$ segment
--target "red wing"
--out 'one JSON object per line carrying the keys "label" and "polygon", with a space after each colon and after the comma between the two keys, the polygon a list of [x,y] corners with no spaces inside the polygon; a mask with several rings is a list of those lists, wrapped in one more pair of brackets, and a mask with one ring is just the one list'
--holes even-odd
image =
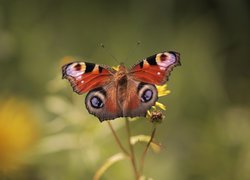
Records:
{"label": "red wing", "polygon": [[91,63],[77,62],[74,62],[67,64],[62,67],[62,72],[63,78],[68,79],[70,82],[73,89],[76,93],[81,94],[85,93],[91,90],[102,86],[107,84],[113,79],[113,75],[115,72],[115,70],[111,68],[107,67],[103,67],[99,65]]}
{"label": "red wing", "polygon": [[132,67],[129,73],[135,80],[152,84],[161,85],[165,83],[167,81],[171,71],[172,71],[174,67],[180,65],[180,54],[176,52],[170,51],[169,52],[165,52],[156,54],[141,61],[139,63]]}

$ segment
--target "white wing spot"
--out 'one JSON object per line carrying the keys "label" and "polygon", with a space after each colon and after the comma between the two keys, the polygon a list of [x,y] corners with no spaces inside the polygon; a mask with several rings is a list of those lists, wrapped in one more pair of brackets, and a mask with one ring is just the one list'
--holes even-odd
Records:
{"label": "white wing spot", "polygon": [[158,72],[157,71],[157,75],[160,75],[162,73]]}
{"label": "white wing spot", "polygon": [[81,83],[83,84],[84,82],[82,79]]}
{"label": "white wing spot", "polygon": [[161,66],[160,65],[160,69],[163,71],[167,70],[166,69],[165,67]]}

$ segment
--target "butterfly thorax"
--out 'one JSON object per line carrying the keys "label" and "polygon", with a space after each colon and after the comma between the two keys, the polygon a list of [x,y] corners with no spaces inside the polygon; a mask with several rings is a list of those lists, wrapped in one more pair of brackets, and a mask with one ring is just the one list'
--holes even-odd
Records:
{"label": "butterfly thorax", "polygon": [[118,69],[118,70],[115,75],[115,79],[118,85],[122,85],[126,84],[127,80],[127,71],[126,67],[122,64],[121,64]]}
{"label": "butterfly thorax", "polygon": [[126,100],[127,92],[128,78],[127,74],[127,70],[125,66],[123,65],[125,64],[121,64],[118,69],[118,70],[115,75],[115,80],[117,88],[117,97],[119,97],[119,99],[117,99],[119,106],[122,108],[123,105],[125,100]]}

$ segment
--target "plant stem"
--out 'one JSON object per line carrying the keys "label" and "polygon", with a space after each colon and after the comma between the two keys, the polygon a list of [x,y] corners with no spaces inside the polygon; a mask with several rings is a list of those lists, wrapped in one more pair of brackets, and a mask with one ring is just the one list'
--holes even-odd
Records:
{"label": "plant stem", "polygon": [[130,157],[134,172],[135,176],[135,179],[138,180],[139,180],[140,176],[139,172],[138,172],[135,159],[135,155],[133,147],[133,145],[132,145],[130,140],[131,136],[129,122],[128,118],[126,116],[125,120],[126,124],[126,128],[128,136],[128,142],[130,150]]}
{"label": "plant stem", "polygon": [[154,124],[153,130],[151,134],[151,136],[149,142],[148,142],[146,147],[142,155],[141,162],[140,173],[143,174],[144,163],[147,152],[151,143],[152,142],[155,135],[156,130],[156,126]]}
{"label": "plant stem", "polygon": [[121,140],[120,142],[119,138],[116,133],[110,121],[107,121],[108,124],[110,128],[115,139],[115,140],[122,151],[125,155],[130,156],[128,152],[123,146],[121,143]]}

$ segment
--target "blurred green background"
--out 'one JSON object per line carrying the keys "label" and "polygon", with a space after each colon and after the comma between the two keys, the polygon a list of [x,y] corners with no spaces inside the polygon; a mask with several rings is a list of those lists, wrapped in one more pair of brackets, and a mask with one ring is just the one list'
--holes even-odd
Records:
{"label": "blurred green background", "polygon": [[[23,0],[0,0],[0,7],[0,154],[0,179],[64,180],[73,179],[91,179],[96,171],[106,159],[119,150],[106,123],[99,123],[98,119],[88,114],[84,104],[84,97],[74,93],[66,80],[61,80],[61,64],[73,56],[86,61],[113,66],[118,64],[98,44],[103,43],[120,62],[128,58],[125,63],[128,67],[143,58],[165,50],[174,50],[181,53],[182,66],[174,69],[168,83],[171,94],[159,100],[167,105],[166,118],[157,130],[156,139],[162,143],[165,148],[157,155],[150,150],[146,160],[145,175],[154,179],[189,180],[224,180],[235,179],[245,180],[250,179],[250,73],[249,68],[250,36],[250,3],[246,0],[193,0],[189,1],[175,0],[144,1],[140,0],[120,1],[87,1],[45,0],[41,1]],[[133,179],[133,173],[129,161],[122,161],[111,167],[104,175],[102,179]],[[143,118],[132,123],[132,134],[150,134],[151,125]],[[124,119],[118,119],[112,123],[125,143]],[[135,146],[139,157],[145,144],[139,144]],[[141,45],[131,52],[137,41],[141,41]]]}

